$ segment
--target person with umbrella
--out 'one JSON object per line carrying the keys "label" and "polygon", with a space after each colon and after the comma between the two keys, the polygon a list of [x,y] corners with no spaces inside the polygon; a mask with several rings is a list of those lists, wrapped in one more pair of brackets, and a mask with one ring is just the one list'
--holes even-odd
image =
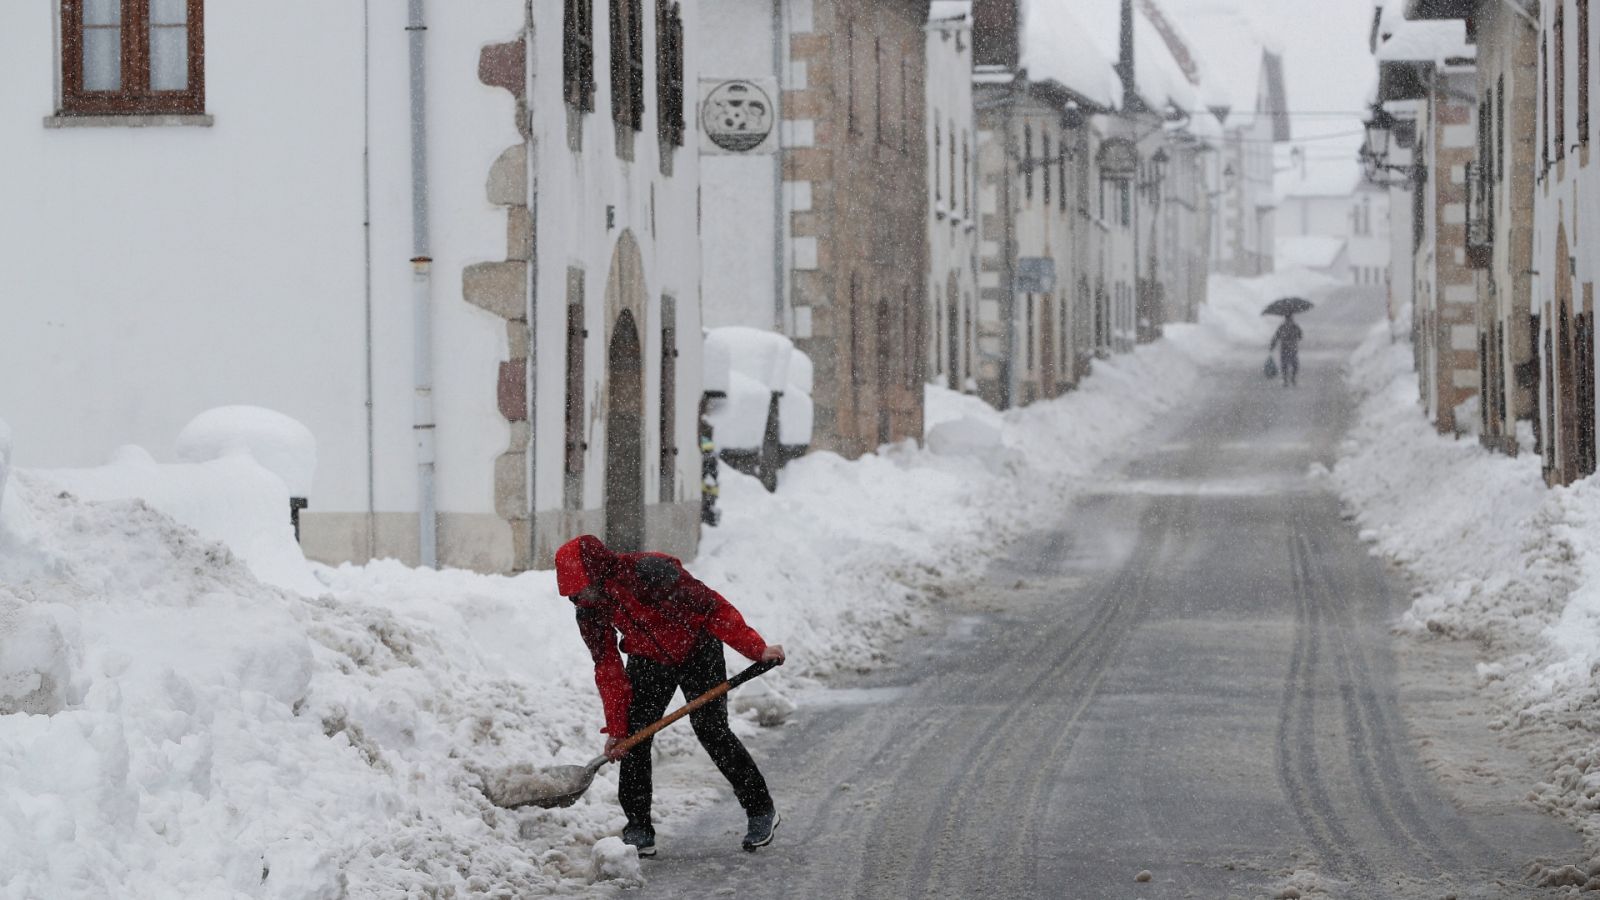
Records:
{"label": "person with umbrella", "polygon": [[1293,319],[1295,314],[1310,309],[1313,305],[1304,299],[1291,297],[1281,299],[1271,304],[1263,311],[1263,315],[1280,315],[1285,318],[1276,331],[1269,347],[1269,354],[1275,349],[1280,353],[1280,369],[1285,387],[1296,385],[1299,367],[1298,348],[1304,332]]}

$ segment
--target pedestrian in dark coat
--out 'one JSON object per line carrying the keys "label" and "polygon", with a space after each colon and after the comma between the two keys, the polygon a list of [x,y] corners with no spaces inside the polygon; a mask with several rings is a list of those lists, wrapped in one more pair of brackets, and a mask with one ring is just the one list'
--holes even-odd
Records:
{"label": "pedestrian in dark coat", "polygon": [[1269,348],[1269,354],[1273,348],[1278,348],[1280,353],[1280,367],[1284,385],[1289,386],[1296,384],[1299,366],[1298,357],[1298,347],[1303,335],[1302,329],[1295,323],[1292,315],[1287,315],[1275,333]]}
{"label": "pedestrian in dark coat", "polygon": [[[605,716],[606,753],[617,759],[616,744],[663,716],[674,692],[681,688],[687,701],[704,693],[728,678],[722,648],[724,643],[753,661],[784,661],[782,646],[768,644],[721,595],[690,575],[676,558],[660,553],[620,553],[609,550],[599,538],[586,534],[562,545],[555,558],[559,592],[575,603],[579,631],[591,655]],[[779,820],[764,777],[729,725],[726,696],[689,715],[696,736],[731,785],[750,822],[743,848],[750,850],[769,844]],[[644,856],[655,854],[655,836],[651,817],[652,793],[651,741],[646,740],[621,757],[619,800],[628,820],[622,838]]]}

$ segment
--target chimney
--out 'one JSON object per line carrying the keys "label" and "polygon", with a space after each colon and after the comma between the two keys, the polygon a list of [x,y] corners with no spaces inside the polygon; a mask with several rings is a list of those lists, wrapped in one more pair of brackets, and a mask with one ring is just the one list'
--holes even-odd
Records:
{"label": "chimney", "polygon": [[1131,112],[1144,110],[1144,105],[1138,94],[1136,79],[1136,69],[1134,60],[1133,7],[1132,0],[1121,0],[1119,59],[1115,69],[1124,85],[1124,109]]}
{"label": "chimney", "polygon": [[972,8],[974,65],[1001,66],[1014,72],[1020,65],[1020,0],[974,0]]}

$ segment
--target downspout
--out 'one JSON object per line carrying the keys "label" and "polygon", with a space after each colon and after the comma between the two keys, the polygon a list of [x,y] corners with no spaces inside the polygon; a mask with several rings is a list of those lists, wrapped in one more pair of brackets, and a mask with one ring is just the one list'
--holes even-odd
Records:
{"label": "downspout", "polygon": [[999,378],[999,408],[1003,410],[1011,408],[1015,395],[1017,332],[1015,317],[1016,307],[1016,258],[1015,219],[1017,212],[1014,205],[1013,178],[1009,170],[1014,160],[1024,167],[1030,164],[1022,158],[1015,131],[1014,114],[1025,73],[1015,69],[1003,110],[1004,151],[1002,170],[1004,238],[1002,253],[1005,285],[1002,297],[1002,314],[1005,346],[1001,354]]}
{"label": "downspout", "polygon": [[414,381],[413,423],[417,470],[419,533],[419,566],[437,569],[437,526],[435,480],[436,435],[433,406],[431,272],[426,142],[425,91],[425,47],[424,0],[409,0],[409,67],[413,226],[412,297],[414,348]]}
{"label": "downspout", "polygon": [[773,279],[774,301],[774,327],[777,332],[795,337],[794,331],[786,326],[785,317],[786,308],[785,269],[786,256],[785,227],[787,200],[784,188],[783,169],[785,149],[782,139],[783,109],[783,93],[785,84],[787,20],[788,10],[786,0],[773,0],[773,69],[777,84],[777,96],[773,98],[777,108],[774,119],[779,130],[779,146],[773,157],[774,211],[774,260]]}
{"label": "downspout", "polygon": [[366,487],[367,493],[366,534],[366,558],[376,558],[375,445],[374,382],[374,317],[372,285],[371,180],[370,154],[371,140],[371,121],[370,0],[363,0],[363,142],[362,165],[364,286],[365,370]]}
{"label": "downspout", "polygon": [[[527,505],[529,521],[528,559],[532,561],[537,544],[538,450],[534,437],[539,408],[538,399],[538,281],[539,275],[536,249],[530,246],[528,268],[528,303],[525,315],[529,330],[527,356],[525,364],[527,384],[526,391],[527,403],[526,420],[530,430],[526,448],[527,464]],[[524,56],[525,100],[518,112],[526,149],[527,214],[535,242],[538,234],[537,221],[539,191],[531,115],[529,110],[535,87],[532,63],[536,36],[534,24],[534,0],[525,0]]]}

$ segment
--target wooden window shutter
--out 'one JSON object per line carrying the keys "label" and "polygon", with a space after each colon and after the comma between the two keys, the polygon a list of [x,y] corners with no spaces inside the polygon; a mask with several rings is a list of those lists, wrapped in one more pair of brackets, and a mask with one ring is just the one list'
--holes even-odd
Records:
{"label": "wooden window shutter", "polygon": [[567,104],[582,112],[591,112],[594,106],[593,0],[565,0],[563,64],[565,97]]}
{"label": "wooden window shutter", "polygon": [[[565,469],[568,474],[580,474],[584,469],[585,453],[587,446],[584,440],[585,408],[585,348],[587,332],[584,326],[584,310],[580,279],[577,300],[568,304],[565,427]],[[569,292],[573,282],[572,273],[569,271]]]}
{"label": "wooden window shutter", "polygon": [[677,447],[675,441],[676,415],[676,379],[678,351],[676,341],[675,302],[670,298],[663,297],[662,304],[659,441],[660,451],[660,499],[662,503],[674,502]]}

